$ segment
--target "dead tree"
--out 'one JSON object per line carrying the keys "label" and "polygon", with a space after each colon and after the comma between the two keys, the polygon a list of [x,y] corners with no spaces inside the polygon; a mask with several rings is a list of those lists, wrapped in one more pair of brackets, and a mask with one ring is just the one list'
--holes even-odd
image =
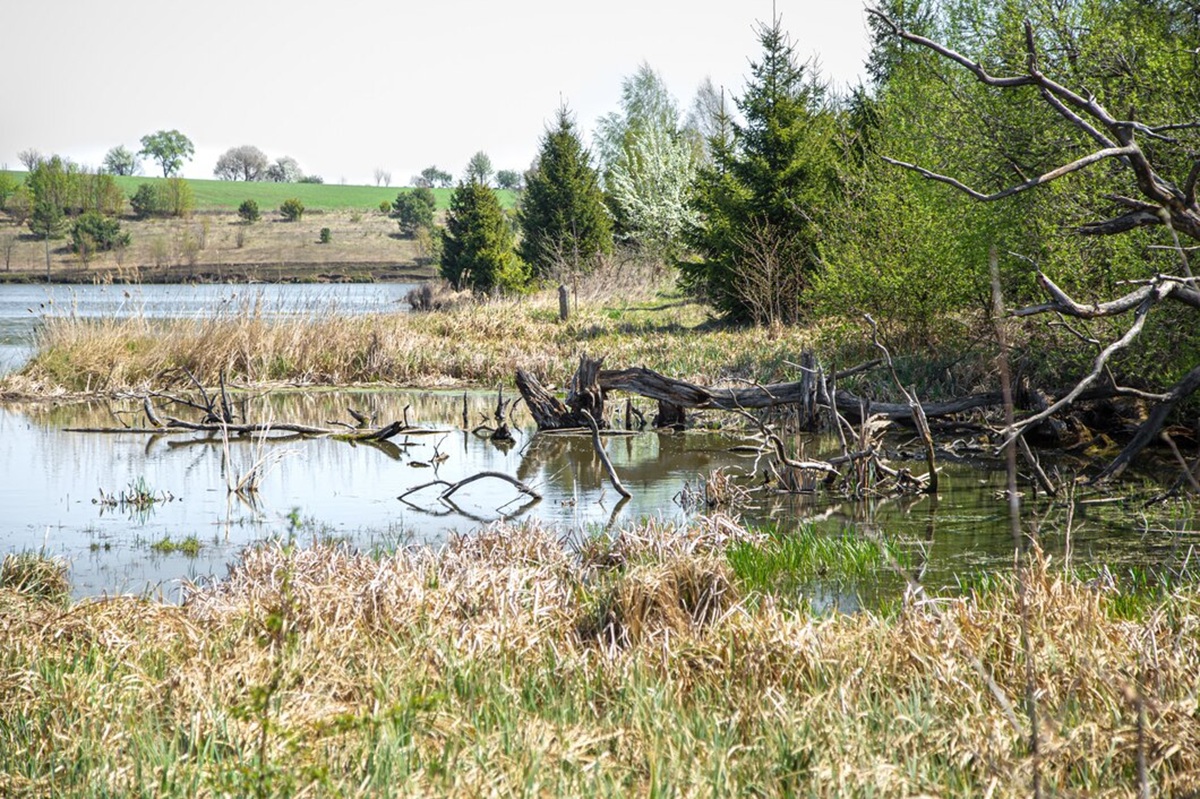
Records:
{"label": "dead tree", "polygon": [[[978,82],[1001,91],[1033,88],[1070,134],[1090,144],[1090,151],[1040,175],[1026,179],[992,193],[980,191],[951,176],[934,172],[920,165],[885,157],[885,161],[949,186],[981,202],[1000,201],[1102,163],[1129,175],[1134,196],[1114,195],[1107,197],[1121,212],[1111,218],[1090,222],[1077,229],[1081,235],[1113,235],[1144,227],[1164,227],[1170,232],[1180,263],[1179,275],[1155,274],[1130,293],[1107,302],[1079,303],[1039,272],[1038,281],[1050,299],[1047,303],[1015,311],[1016,317],[1052,313],[1083,319],[1130,316],[1133,320],[1127,332],[1101,349],[1090,372],[1060,399],[1039,413],[1016,421],[1005,433],[1014,438],[1082,397],[1105,375],[1111,356],[1129,347],[1141,332],[1149,316],[1166,301],[1200,310],[1200,292],[1188,266],[1187,249],[1180,245],[1180,235],[1200,243],[1200,205],[1197,201],[1197,185],[1200,180],[1200,156],[1177,136],[1200,129],[1200,119],[1172,121],[1153,125],[1114,114],[1090,91],[1072,89],[1045,73],[1031,22],[1025,21],[1025,66],[1012,74],[992,74],[984,64],[940,43],[907,30],[876,7],[867,10],[887,34],[926,49],[971,73]],[[1139,397],[1152,403],[1151,411],[1121,453],[1100,473],[1098,480],[1118,475],[1148,443],[1158,437],[1173,409],[1200,387],[1200,365],[1195,366],[1173,385],[1158,393],[1113,386],[1114,393]],[[1165,173],[1166,151],[1185,156],[1187,173],[1175,181]]]}

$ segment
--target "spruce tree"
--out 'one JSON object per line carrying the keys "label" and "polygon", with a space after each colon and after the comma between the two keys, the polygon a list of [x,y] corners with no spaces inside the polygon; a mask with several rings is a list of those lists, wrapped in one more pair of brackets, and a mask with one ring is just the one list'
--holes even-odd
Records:
{"label": "spruce tree", "polygon": [[446,226],[441,233],[443,243],[440,272],[458,291],[465,288],[485,292],[498,288],[505,291],[522,291],[528,280],[528,269],[515,254],[513,247],[513,233],[493,190],[482,182],[470,181],[459,184],[452,196]]}
{"label": "spruce tree", "polygon": [[681,265],[684,285],[707,298],[723,314],[738,321],[793,322],[800,315],[800,295],[810,284],[819,266],[819,216],[836,194],[837,182],[833,113],[825,107],[823,87],[796,60],[793,47],[778,21],[760,30],[762,58],[752,66],[750,83],[737,104],[746,122],[733,125],[732,141],[710,140],[712,162],[700,170],[693,190],[693,205],[702,220],[691,228],[688,240],[701,259]]}
{"label": "spruce tree", "polygon": [[577,135],[572,118],[563,106],[559,109],[557,125],[544,134],[535,167],[528,174],[519,216],[523,235],[519,253],[539,277],[548,277],[563,264],[588,270],[593,266],[598,256],[612,251],[612,228],[596,172],[590,163],[590,156]]}

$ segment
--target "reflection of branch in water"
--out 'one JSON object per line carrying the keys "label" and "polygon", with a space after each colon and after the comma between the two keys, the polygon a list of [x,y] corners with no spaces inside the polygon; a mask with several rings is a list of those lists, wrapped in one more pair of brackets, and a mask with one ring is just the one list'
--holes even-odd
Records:
{"label": "reflection of branch in water", "polygon": [[[466,511],[449,499],[439,497],[439,501],[448,509],[441,511],[416,505],[404,498],[400,498],[401,502],[413,510],[423,515],[435,518],[443,518],[453,516],[460,516],[480,524],[488,524],[498,521],[515,519],[525,514],[538,504],[540,500],[531,500],[520,506],[511,513],[502,513],[493,518],[488,518]],[[506,507],[509,502],[499,508]]]}
{"label": "reflection of branch in water", "polygon": [[611,513],[608,521],[605,527],[605,532],[610,532],[613,528],[623,508],[630,502],[630,498],[627,496],[623,496],[615,505]]}

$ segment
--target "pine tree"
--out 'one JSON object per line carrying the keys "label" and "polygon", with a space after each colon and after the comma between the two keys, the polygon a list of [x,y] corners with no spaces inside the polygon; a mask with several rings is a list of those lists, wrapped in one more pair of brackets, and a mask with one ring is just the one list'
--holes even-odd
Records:
{"label": "pine tree", "polygon": [[446,226],[442,231],[441,275],[459,290],[466,288],[484,292],[497,288],[506,291],[521,291],[529,280],[528,268],[518,258],[513,249],[513,233],[493,190],[482,182],[471,181],[459,184],[452,196]]}
{"label": "pine tree", "polygon": [[523,235],[519,254],[533,269],[537,276],[547,277],[564,264],[589,270],[599,255],[612,251],[612,228],[596,172],[590,164],[590,156],[581,143],[568,110],[564,107],[559,110],[557,126],[544,134],[536,165],[528,174],[519,217]]}
{"label": "pine tree", "polygon": [[702,220],[690,229],[689,242],[702,259],[681,265],[684,285],[708,298],[718,310],[737,321],[794,322],[800,313],[800,296],[809,285],[820,264],[819,215],[836,193],[836,158],[833,146],[834,116],[824,105],[824,89],[796,60],[793,48],[777,18],[772,26],[760,29],[762,59],[752,65],[752,78],[743,97],[736,102],[746,122],[733,125],[733,141],[710,141],[712,163],[699,170],[692,201]]}

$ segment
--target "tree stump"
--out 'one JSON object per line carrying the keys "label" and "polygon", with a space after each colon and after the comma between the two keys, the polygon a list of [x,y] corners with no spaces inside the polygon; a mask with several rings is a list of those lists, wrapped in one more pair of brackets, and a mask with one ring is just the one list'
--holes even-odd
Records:
{"label": "tree stump", "polygon": [[565,403],[546,391],[535,377],[522,369],[517,369],[516,384],[539,430],[550,430],[589,427],[585,410],[602,428],[606,426],[604,412],[604,391],[597,380],[603,360],[581,355],[579,366],[568,387],[568,393]]}

